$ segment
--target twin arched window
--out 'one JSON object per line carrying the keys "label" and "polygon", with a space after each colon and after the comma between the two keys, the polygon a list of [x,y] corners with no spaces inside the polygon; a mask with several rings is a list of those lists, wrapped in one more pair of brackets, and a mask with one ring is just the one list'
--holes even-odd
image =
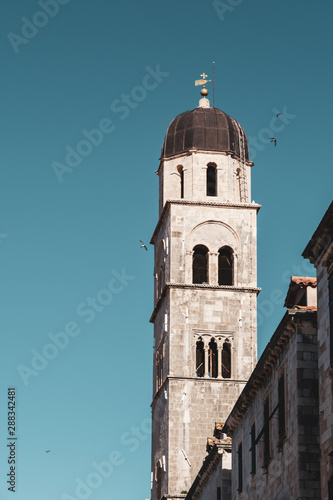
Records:
{"label": "twin arched window", "polygon": [[[200,336],[200,338],[196,343],[196,377],[203,377],[207,376],[211,378],[219,378],[217,377],[227,378],[231,378],[231,346],[229,340],[226,340],[223,344],[220,354],[219,355],[217,343],[213,337],[207,347]],[[206,366],[207,361],[208,365]]]}
{"label": "twin arched window", "polygon": [[[208,164],[206,174],[206,196],[217,196],[217,168],[215,164]],[[177,169],[180,179],[180,198],[183,199],[184,197],[184,170],[182,165],[178,165]]]}
{"label": "twin arched window", "polygon": [[[208,255],[209,251],[207,247],[203,245],[196,245],[193,250],[193,265],[192,263],[193,284],[207,284],[209,279],[208,268]],[[218,285],[227,285],[232,286],[234,281],[233,272],[233,250],[227,246],[223,246],[218,253]]]}

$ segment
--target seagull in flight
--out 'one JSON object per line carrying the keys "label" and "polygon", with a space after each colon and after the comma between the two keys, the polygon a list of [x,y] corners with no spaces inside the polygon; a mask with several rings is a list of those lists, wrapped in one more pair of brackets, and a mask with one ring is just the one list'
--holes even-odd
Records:
{"label": "seagull in flight", "polygon": [[270,138],[270,142],[274,142],[276,148],[277,141],[276,138]]}
{"label": "seagull in flight", "polygon": [[46,450],[46,453],[48,453],[52,450]]}
{"label": "seagull in flight", "polygon": [[146,246],[143,242],[142,240],[139,240],[141,244],[141,248],[145,248],[146,251],[148,251],[147,247]]}

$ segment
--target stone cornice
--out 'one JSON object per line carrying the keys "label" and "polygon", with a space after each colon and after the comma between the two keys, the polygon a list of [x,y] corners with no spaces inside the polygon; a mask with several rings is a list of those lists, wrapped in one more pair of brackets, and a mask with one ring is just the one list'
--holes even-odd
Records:
{"label": "stone cornice", "polygon": [[154,309],[150,318],[150,323],[154,323],[157,313],[161,306],[167,294],[169,293],[170,287],[166,284],[163,289],[161,295],[156,303],[154,307]]}
{"label": "stone cornice", "polygon": [[154,244],[158,233],[161,226],[172,204],[173,205],[185,205],[208,206],[213,206],[227,208],[231,208],[254,209],[258,212],[262,206],[256,203],[242,203],[220,202],[207,201],[189,200],[180,199],[178,200],[167,200],[164,206],[151,239],[150,243]]}
{"label": "stone cornice", "polygon": [[333,200],[330,205],[302,254],[303,258],[309,259],[311,263],[317,267],[318,263],[322,260],[322,265],[327,267],[331,264],[332,258],[333,236]]}
{"label": "stone cornice", "polygon": [[285,314],[276,330],[261,356],[247,383],[235,404],[228,418],[222,431],[232,437],[235,429],[244,416],[251,405],[258,391],[267,384],[269,378],[280,354],[288,343],[290,338],[296,330],[296,326],[301,326],[304,320],[311,320],[316,326],[317,310],[302,310],[288,309]]}
{"label": "stone cornice", "polygon": [[188,150],[178,154],[170,156],[164,156],[160,157],[160,162],[168,161],[179,158],[191,156],[193,154],[197,154],[214,155],[231,156],[232,158],[242,162],[249,166],[254,166],[254,162],[250,161],[246,161],[231,151],[211,151],[194,148],[195,149],[188,149]]}
{"label": "stone cornice", "polygon": [[254,293],[258,295],[262,288],[255,287],[218,285],[205,285],[195,284],[173,283],[166,283],[162,292],[161,296],[157,302],[155,306],[152,314],[150,318],[150,322],[153,323],[156,317],[158,311],[160,307],[163,302],[165,297],[170,289],[186,289],[205,290],[216,290],[236,292]]}

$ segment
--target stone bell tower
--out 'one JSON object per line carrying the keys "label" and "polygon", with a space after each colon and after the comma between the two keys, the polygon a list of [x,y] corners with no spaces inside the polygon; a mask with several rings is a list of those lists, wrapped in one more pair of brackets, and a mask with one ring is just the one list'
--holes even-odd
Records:
{"label": "stone bell tower", "polygon": [[256,217],[260,206],[251,201],[251,169],[246,134],[238,122],[217,108],[210,107],[207,89],[203,88],[199,107],[176,116],[168,128],[162,149],[159,170],[159,219],[151,241],[155,248],[155,275],[154,308],[151,318],[154,328],[154,352],[152,421],[152,500],[184,497],[181,493],[189,489],[202,464],[207,438],[212,434],[215,422],[225,420],[253,370],[257,357],[256,313],[257,283]]}

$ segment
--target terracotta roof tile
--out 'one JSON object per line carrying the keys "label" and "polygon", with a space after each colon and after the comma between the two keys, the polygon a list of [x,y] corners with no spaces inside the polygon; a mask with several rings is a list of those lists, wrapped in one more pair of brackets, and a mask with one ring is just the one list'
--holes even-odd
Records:
{"label": "terracotta roof tile", "polygon": [[305,306],[295,305],[291,308],[293,309],[302,310],[311,310],[316,311],[317,309],[317,307],[315,306]]}
{"label": "terracotta roof tile", "polygon": [[[288,290],[285,301],[284,306],[288,308],[292,308],[300,302],[304,296],[307,296],[307,287],[316,288],[317,286],[317,278],[313,277],[291,276]],[[300,295],[300,290],[303,291]]]}
{"label": "terracotta roof tile", "polygon": [[291,283],[293,283],[297,285],[310,286],[314,288],[317,286],[317,278],[313,277],[305,277],[295,276],[291,276]]}

